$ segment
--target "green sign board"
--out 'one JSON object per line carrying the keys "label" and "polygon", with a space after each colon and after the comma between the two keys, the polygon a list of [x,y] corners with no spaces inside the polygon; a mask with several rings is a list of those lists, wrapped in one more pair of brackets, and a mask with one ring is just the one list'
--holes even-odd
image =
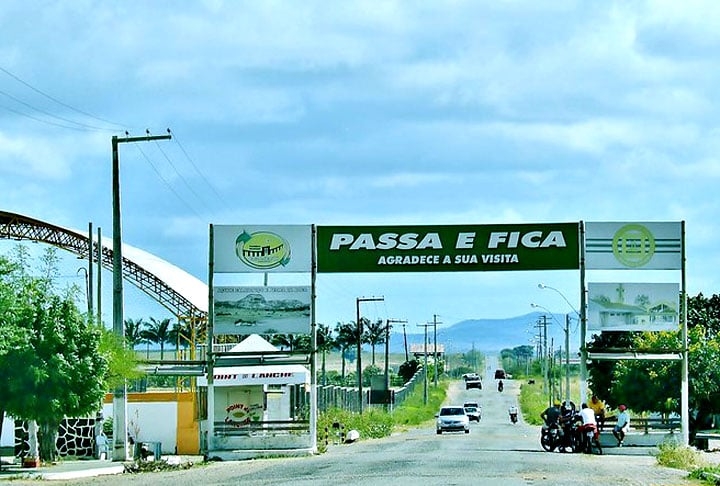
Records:
{"label": "green sign board", "polygon": [[317,226],[317,273],[394,272],[431,272],[490,271],[579,269],[579,223],[545,223],[539,224],[405,226]]}

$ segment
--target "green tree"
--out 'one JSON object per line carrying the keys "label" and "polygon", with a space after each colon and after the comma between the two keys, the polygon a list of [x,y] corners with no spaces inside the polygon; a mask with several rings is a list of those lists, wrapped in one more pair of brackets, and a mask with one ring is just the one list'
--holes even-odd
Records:
{"label": "green tree", "polygon": [[136,346],[144,342],[142,335],[142,331],[145,324],[142,318],[136,320],[130,319],[126,319],[124,327],[125,329],[125,338],[127,342],[131,349],[135,349]]}
{"label": "green tree", "polygon": [[317,346],[318,350],[321,354],[321,379],[320,381],[323,386],[327,384],[326,365],[326,357],[327,353],[338,349],[338,346],[333,336],[333,331],[326,325],[322,324],[318,324],[317,329]]}
{"label": "green tree", "polygon": [[[720,361],[720,299],[717,295],[707,298],[701,294],[688,299],[688,328],[690,411],[681,411],[680,406],[680,363],[676,361],[660,361],[634,360],[592,363],[589,367],[593,391],[599,394],[600,390],[607,390],[606,403],[612,407],[624,401],[632,410],[643,411],[690,413],[691,438],[697,429],[710,426],[712,414],[720,413],[720,372],[716,364]],[[601,336],[595,336],[589,350],[627,350],[664,352],[677,352],[681,349],[680,330],[668,332],[624,333],[605,333]]]}
{"label": "green tree", "polygon": [[30,277],[25,259],[21,259],[20,270],[13,276],[17,297],[13,306],[13,324],[29,335],[25,344],[8,350],[3,360],[13,364],[13,371],[5,383],[6,403],[7,412],[17,419],[36,421],[39,427],[40,459],[47,461],[55,460],[57,455],[55,444],[59,425],[64,417],[79,417],[95,412],[101,404],[106,390],[105,381],[108,369],[108,362],[99,349],[101,331],[87,320],[78,309],[71,291],[63,296],[54,294],[53,278],[57,275],[54,249],[48,249],[42,260],[44,265],[42,277]]}
{"label": "green tree", "polygon": [[375,350],[377,345],[384,344],[389,324],[381,319],[379,319],[375,322],[366,321],[364,336],[367,343],[371,345],[371,362],[372,366],[375,366],[376,360]]}
{"label": "green tree", "polygon": [[164,359],[164,352],[165,344],[170,341],[171,319],[167,318],[160,320],[150,316],[150,321],[141,332],[142,338],[149,342],[159,344],[160,346],[160,360]]}
{"label": "green tree", "polygon": [[184,324],[177,322],[172,325],[172,327],[168,333],[168,342],[176,345],[176,349],[186,348],[192,343],[192,331],[191,324],[188,323]]}
{"label": "green tree", "polygon": [[346,357],[348,352],[357,342],[357,327],[352,323],[345,323],[337,322],[335,329],[337,345],[341,353],[341,376],[344,381],[346,375]]}
{"label": "green tree", "polygon": [[310,352],[310,342],[309,335],[299,334],[300,335],[286,334],[274,334],[271,339],[271,344],[277,347],[279,346],[282,350],[286,349],[292,353],[298,351]]}
{"label": "green tree", "polygon": [[[25,346],[29,339],[31,334],[29,329],[18,326],[17,320],[18,314],[17,287],[13,277],[19,266],[0,255],[0,382],[7,383],[15,376],[16,364],[11,361],[7,355]],[[0,387],[0,435],[9,398],[6,387]]]}

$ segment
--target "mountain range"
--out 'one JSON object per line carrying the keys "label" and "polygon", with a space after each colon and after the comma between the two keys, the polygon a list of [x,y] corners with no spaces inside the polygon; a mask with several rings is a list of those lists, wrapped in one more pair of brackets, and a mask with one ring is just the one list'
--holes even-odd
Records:
{"label": "mountain range", "polygon": [[[484,352],[496,352],[503,349],[526,345],[530,345],[534,347],[539,335],[540,328],[537,323],[544,321],[542,315],[547,315],[547,342],[548,348],[552,344],[556,350],[564,344],[565,335],[564,330],[564,315],[560,314],[551,316],[540,312],[534,312],[514,317],[498,319],[471,319],[461,321],[449,326],[437,327],[437,342],[439,346],[444,344],[445,353],[457,353],[466,352],[474,349]],[[401,325],[395,324],[390,334],[390,353],[405,353],[405,337]],[[407,339],[408,351],[414,345],[423,346],[425,337],[424,330],[418,333],[407,332],[410,326],[406,326],[405,331]],[[427,329],[428,345],[431,350],[434,339],[434,330],[431,324]],[[570,331],[570,349],[577,349],[577,342],[573,342],[573,327]]]}

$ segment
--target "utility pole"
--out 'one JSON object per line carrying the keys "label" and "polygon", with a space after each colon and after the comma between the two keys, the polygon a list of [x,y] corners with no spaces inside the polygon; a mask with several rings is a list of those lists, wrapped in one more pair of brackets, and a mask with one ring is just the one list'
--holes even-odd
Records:
{"label": "utility pole", "polygon": [[406,362],[410,361],[409,360],[408,348],[407,339],[406,326],[404,323],[403,325],[404,344],[405,356]]}
{"label": "utility pole", "polygon": [[360,315],[360,302],[384,301],[384,297],[360,297],[356,299],[357,334],[357,376],[359,408],[359,413],[362,414],[363,410],[363,399],[362,376],[361,352],[362,348],[362,336],[363,332],[362,327],[362,323]]}
{"label": "utility pole", "polygon": [[424,379],[424,389],[423,402],[426,406],[428,402],[428,376],[427,372],[428,362],[427,355],[428,357],[428,332],[427,328],[433,325],[429,323],[427,324],[419,324],[418,327],[424,327],[424,367],[423,371]]}
{"label": "utility pole", "polygon": [[433,323],[432,323],[434,330],[434,386],[437,387],[438,385],[438,365],[437,344],[437,325],[443,323],[438,321],[437,320],[438,315],[433,315]]}
{"label": "utility pole", "polygon": [[88,317],[88,321],[92,323],[93,317],[93,269],[92,270],[93,263],[93,229],[92,222],[89,222],[88,227],[88,271],[87,294]]}
{"label": "utility pole", "polygon": [[391,323],[402,323],[404,329],[407,322],[407,320],[387,319],[386,323],[385,346],[385,381],[386,389],[389,390],[390,389],[389,374],[389,347],[390,333]]}
{"label": "utility pole", "polygon": [[[152,136],[146,131],[146,136],[138,137],[129,137],[126,131],[125,138],[112,137],[112,182],[113,256],[113,331],[117,339],[124,343],[123,288],[122,247],[121,221],[119,153],[118,148],[119,143],[129,143],[172,139],[168,129],[168,135]],[[113,446],[112,457],[114,461],[125,461],[129,459],[127,428],[127,407],[126,384],[123,380],[122,385],[118,385],[113,391]]]}
{"label": "utility pole", "polygon": [[542,315],[536,326],[539,330],[540,336],[540,352],[543,380],[543,393],[547,393],[549,389],[548,376],[547,351],[547,315]]}

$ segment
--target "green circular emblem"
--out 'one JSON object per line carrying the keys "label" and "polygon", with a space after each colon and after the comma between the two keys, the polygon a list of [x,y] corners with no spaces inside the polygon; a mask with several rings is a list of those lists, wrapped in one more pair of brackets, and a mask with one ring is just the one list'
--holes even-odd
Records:
{"label": "green circular emblem", "polygon": [[614,234],[612,245],[613,253],[618,261],[626,266],[635,268],[644,266],[650,261],[655,252],[655,240],[653,234],[644,226],[637,224],[630,224],[622,227]]}
{"label": "green circular emblem", "polygon": [[261,270],[267,270],[281,266],[285,266],[290,260],[290,245],[285,239],[275,233],[262,231],[249,234],[245,231],[237,237],[235,244],[235,250],[236,254],[241,261],[250,267]]}

